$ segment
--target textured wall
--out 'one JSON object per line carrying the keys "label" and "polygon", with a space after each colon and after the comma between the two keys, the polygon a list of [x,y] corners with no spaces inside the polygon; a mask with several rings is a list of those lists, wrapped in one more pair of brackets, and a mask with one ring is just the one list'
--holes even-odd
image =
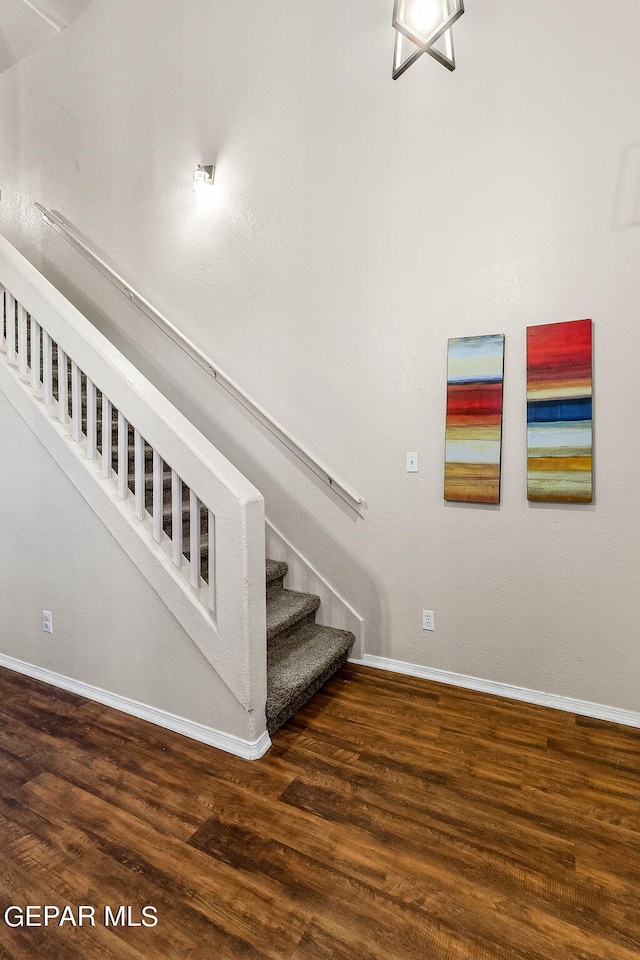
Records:
{"label": "textured wall", "polygon": [[[59,38],[0,78],[0,229],[127,351],[265,494],[268,515],[367,619],[368,652],[635,710],[640,709],[636,468],[640,444],[635,422],[639,388],[640,121],[637,108],[639,7],[636,0],[620,0],[616,17],[605,17],[601,2],[470,0],[456,30],[458,69],[452,75],[425,57],[395,84],[391,79],[391,0],[233,0],[95,0]],[[525,327],[532,324],[586,317],[595,319],[596,501],[590,507],[531,505],[526,502]],[[446,504],[442,492],[447,337],[506,334],[504,466],[501,507]],[[149,299],[368,501],[366,520],[354,519],[225,399],[33,214],[33,199],[58,209],[83,230]],[[215,201],[202,207],[190,189],[196,163],[217,162]],[[422,633],[421,608],[436,610],[436,633]],[[404,473],[406,450],[420,452],[420,473]]]}

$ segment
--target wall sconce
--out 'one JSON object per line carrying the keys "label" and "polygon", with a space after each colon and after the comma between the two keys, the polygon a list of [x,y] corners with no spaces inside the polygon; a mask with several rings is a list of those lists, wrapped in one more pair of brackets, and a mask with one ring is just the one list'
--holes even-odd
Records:
{"label": "wall sconce", "polygon": [[[396,31],[393,70],[393,80],[398,79],[418,58],[427,53],[452,72],[456,67],[453,43],[452,26],[464,14],[464,0],[394,0],[393,26]],[[410,45],[408,55],[404,56],[407,40]],[[440,41],[439,48],[435,46]]]}
{"label": "wall sconce", "polygon": [[215,168],[213,165],[201,165],[199,164],[193,175],[193,188],[194,192],[204,192],[210,190],[213,186],[214,182]]}

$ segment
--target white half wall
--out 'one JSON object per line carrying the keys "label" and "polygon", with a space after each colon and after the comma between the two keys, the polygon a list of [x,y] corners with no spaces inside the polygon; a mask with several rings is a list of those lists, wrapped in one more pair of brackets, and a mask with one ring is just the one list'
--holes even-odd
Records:
{"label": "white half wall", "polygon": [[[394,84],[392,80],[392,0],[233,0],[95,0],[58,38],[0,77],[0,229],[127,353],[265,495],[268,518],[366,621],[366,654],[633,711],[640,711],[637,492],[640,434],[634,424],[640,398],[639,290],[640,234],[639,3],[619,0],[615,16],[605,16],[601,2],[470,0],[455,30],[458,69],[452,74],[425,56]],[[595,503],[590,506],[529,505],[526,500],[525,333],[527,325],[590,317],[595,321]],[[442,499],[447,338],[492,333],[506,334],[502,504],[497,508],[446,503]],[[60,211],[92,240],[136,288],[368,502],[364,521],[339,504],[266,436],[36,216],[34,200]],[[190,186],[197,163],[217,164],[212,204],[202,207]],[[436,633],[421,630],[421,609],[436,610]],[[405,451],[419,452],[420,473],[405,473]],[[95,586],[107,607],[116,593],[107,578]]]}
{"label": "white half wall", "polygon": [[[162,725],[162,713],[184,721],[184,731],[197,728],[201,740],[207,731],[226,734],[246,742],[256,740],[251,718],[238,703],[154,591],[6,398],[0,393],[0,441],[3,452],[0,476],[0,524],[2,547],[0,554],[0,623],[0,662],[11,666],[12,659],[79,682],[78,692],[91,697],[91,688],[112,692],[115,707],[132,700],[137,708],[150,707],[145,715]],[[45,609],[53,613],[54,634],[43,633],[42,614]]]}

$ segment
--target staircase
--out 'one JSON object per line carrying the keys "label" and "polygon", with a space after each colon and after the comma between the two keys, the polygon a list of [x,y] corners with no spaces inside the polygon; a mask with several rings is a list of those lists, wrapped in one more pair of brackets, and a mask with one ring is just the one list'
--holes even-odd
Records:
{"label": "staircase", "polygon": [[267,560],[266,565],[267,609],[267,729],[271,735],[297,712],[346,661],[355,639],[353,633],[316,624],[315,615],[320,603],[320,597],[284,589],[283,582],[288,570],[287,563]]}
{"label": "staircase", "polygon": [[[266,707],[267,729],[271,735],[297,712],[346,661],[355,638],[350,632],[317,624],[314,619],[321,600],[317,596],[285,589],[284,582],[288,569],[286,562],[266,559],[267,699]],[[172,470],[167,464],[163,464],[163,486],[162,527],[167,536],[172,537]],[[191,539],[190,488],[182,484],[182,551],[185,558],[190,559]],[[210,560],[207,510],[200,510],[200,548],[201,556],[200,574],[204,582],[208,582]],[[144,453],[145,475],[145,506],[148,513],[153,514],[153,449],[145,442]],[[130,491],[134,492],[135,449],[133,428],[129,427],[127,476]],[[112,466],[118,472],[118,410],[111,408]],[[86,376],[81,376],[82,414],[82,433],[87,436],[87,401]],[[58,355],[54,348],[52,358],[54,399],[60,399]],[[102,395],[97,393],[97,423],[98,451],[102,453]],[[72,418],[72,376],[69,363],[65,360],[67,367],[67,399],[69,418]],[[26,339],[30,363],[31,346],[30,331]],[[43,359],[40,355],[41,377],[43,373]]]}

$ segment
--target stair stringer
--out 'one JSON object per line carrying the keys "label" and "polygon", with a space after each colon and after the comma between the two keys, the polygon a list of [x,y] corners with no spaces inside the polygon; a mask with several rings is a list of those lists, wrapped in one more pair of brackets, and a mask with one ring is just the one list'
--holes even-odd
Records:
{"label": "stair stringer", "polygon": [[360,660],[365,651],[365,620],[338,591],[315,568],[312,564],[284,535],[270,520],[265,519],[266,553],[273,560],[285,561],[289,567],[286,579],[287,589],[320,596],[320,606],[316,613],[315,620],[320,625],[332,627],[351,632],[356,637],[349,659]]}
{"label": "stair stringer", "polygon": [[[247,711],[252,713],[260,704],[253,701],[249,687],[247,665],[238,663],[240,651],[230,649],[225,645],[215,622],[194,600],[189,584],[173,565],[165,550],[151,539],[151,520],[139,523],[119,498],[114,480],[104,480],[97,462],[88,460],[84,454],[86,443],[76,444],[56,418],[57,404],[48,407],[31,393],[29,386],[20,376],[16,368],[8,364],[6,360],[0,364],[0,388],[4,394],[131,560],[230,691]],[[249,545],[252,555],[265,556],[260,542]],[[262,514],[261,503],[255,502],[245,506],[258,514]],[[248,528],[257,529],[261,517],[257,515],[256,522],[245,525],[244,536],[248,536]],[[217,536],[224,537],[224,530],[217,526]]]}

